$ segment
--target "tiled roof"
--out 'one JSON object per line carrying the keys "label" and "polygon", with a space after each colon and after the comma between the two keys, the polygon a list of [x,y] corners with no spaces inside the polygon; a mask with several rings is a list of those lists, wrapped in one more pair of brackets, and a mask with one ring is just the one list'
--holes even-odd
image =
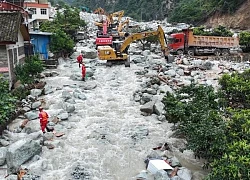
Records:
{"label": "tiled roof", "polygon": [[17,42],[18,40],[18,32],[20,28],[22,15],[21,14],[20,12],[0,12],[0,42]]}

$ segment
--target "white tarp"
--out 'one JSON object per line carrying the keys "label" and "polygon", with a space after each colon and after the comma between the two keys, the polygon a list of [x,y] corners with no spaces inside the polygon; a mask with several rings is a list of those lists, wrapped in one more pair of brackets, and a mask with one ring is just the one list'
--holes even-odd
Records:
{"label": "white tarp", "polygon": [[147,170],[151,173],[154,174],[159,170],[169,170],[167,169],[171,170],[173,169],[172,167],[163,160],[150,160],[148,164]]}

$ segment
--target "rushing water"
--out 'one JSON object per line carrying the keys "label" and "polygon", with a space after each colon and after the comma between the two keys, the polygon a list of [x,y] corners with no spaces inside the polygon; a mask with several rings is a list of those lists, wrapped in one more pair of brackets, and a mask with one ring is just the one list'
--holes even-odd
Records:
{"label": "rushing water", "polygon": [[[64,180],[75,179],[71,174],[77,165],[83,168],[89,175],[89,179],[98,180],[132,180],[140,171],[145,170],[145,165],[144,161],[147,156],[157,144],[168,141],[171,134],[170,126],[167,122],[161,123],[153,118],[144,117],[140,113],[140,104],[133,101],[133,92],[138,89],[143,80],[138,78],[134,72],[143,68],[132,64],[130,68],[126,68],[122,65],[109,67],[103,66],[96,66],[95,75],[95,80],[90,81],[98,85],[95,89],[83,91],[88,100],[76,100],[75,106],[76,110],[70,116],[68,121],[63,121],[60,123],[69,128],[65,132],[65,136],[52,140],[56,142],[60,140],[55,149],[48,149],[43,146],[42,158],[47,160],[48,165],[46,171],[42,175],[42,179],[47,180]],[[57,69],[59,76],[46,78],[47,85],[60,89],[53,93],[43,97],[49,105],[48,113],[52,114],[56,109],[61,108],[63,103],[62,92],[66,90],[72,92],[77,88],[84,84],[90,82],[74,81],[69,78],[74,73],[81,73],[77,63],[63,62]],[[138,129],[143,129],[148,130],[149,134],[143,138],[135,140],[132,137]],[[196,171],[200,171],[200,167],[193,167]]]}

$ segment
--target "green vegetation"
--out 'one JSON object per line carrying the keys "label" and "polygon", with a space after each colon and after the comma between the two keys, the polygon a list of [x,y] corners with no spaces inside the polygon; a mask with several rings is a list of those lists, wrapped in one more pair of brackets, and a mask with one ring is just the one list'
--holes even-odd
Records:
{"label": "green vegetation", "polygon": [[231,37],[233,36],[233,34],[230,30],[226,29],[226,27],[219,25],[219,26],[215,28],[210,31],[206,31],[204,26],[197,27],[193,28],[193,31],[194,35],[210,36],[216,36]]}
{"label": "green vegetation", "polygon": [[0,75],[0,109],[0,125],[8,121],[10,118],[12,114],[15,110],[16,105],[16,99],[9,91],[8,87],[9,83]]}
{"label": "green vegetation", "polygon": [[44,70],[42,61],[39,59],[38,55],[34,55],[36,56],[31,56],[26,58],[24,64],[17,64],[14,71],[18,81],[19,79],[23,85],[27,84],[28,85],[34,83],[36,77],[38,73],[40,73]]}
{"label": "green vegetation", "polygon": [[124,10],[126,15],[131,17],[139,21],[161,20],[167,17],[170,22],[181,22],[190,23],[196,25],[206,19],[215,12],[222,13],[232,13],[236,11],[242,3],[246,2],[248,0],[226,0],[228,1],[220,0],[174,0],[173,2],[169,2],[162,0],[153,0],[149,1],[145,0],[130,0],[126,1],[120,0],[110,3],[106,1],[105,2],[98,0],[99,1],[85,0],[73,0],[70,4],[76,7],[80,8],[81,6],[85,6],[89,7],[93,10],[99,7],[103,8],[108,12],[113,12],[121,10]]}
{"label": "green vegetation", "polygon": [[193,150],[196,156],[207,159],[207,164],[204,164],[204,167],[211,167],[211,172],[206,179],[209,180],[232,179],[237,179],[246,180],[250,179],[250,169],[249,171],[250,157],[250,104],[249,99],[250,93],[249,89],[250,75],[250,70],[247,70],[242,73],[236,73],[223,75],[219,82],[221,87],[216,93],[211,86],[204,86],[192,84],[176,91],[175,94],[167,93],[163,99],[165,106],[166,113],[165,115],[168,121],[176,124],[175,134],[186,139],[187,141],[187,149]]}
{"label": "green vegetation", "polygon": [[72,8],[65,4],[64,9],[66,9],[62,12],[58,12],[55,17],[53,21],[46,21],[41,24],[40,30],[43,31],[48,32],[52,32],[53,34],[51,40],[51,51],[54,53],[64,56],[66,56],[72,52],[73,52],[74,42],[76,39],[77,31],[82,28],[86,26],[86,25],[85,21],[80,19],[79,14],[80,10],[76,8]]}
{"label": "green vegetation", "polygon": [[228,1],[220,0],[179,0],[175,2],[177,3],[176,4],[170,14],[170,19],[169,17],[170,22],[183,22],[192,24],[196,25],[200,23],[206,19],[212,14],[216,12],[223,13],[232,13],[236,11],[242,3],[246,2],[246,0],[226,0]]}
{"label": "green vegetation", "polygon": [[245,31],[241,32],[239,36],[240,38],[240,44],[242,47],[243,53],[244,51],[246,52],[250,52],[250,32],[248,31]]}

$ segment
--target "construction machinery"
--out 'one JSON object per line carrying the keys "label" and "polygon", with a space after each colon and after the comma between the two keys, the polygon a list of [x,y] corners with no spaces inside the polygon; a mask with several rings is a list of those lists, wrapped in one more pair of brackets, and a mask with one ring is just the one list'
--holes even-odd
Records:
{"label": "construction machinery", "polygon": [[183,29],[181,33],[177,33],[173,34],[170,35],[171,38],[169,42],[170,51],[171,53],[180,54],[189,54],[190,56],[197,55],[207,54],[222,55],[229,55],[230,51],[231,48],[235,48],[239,47],[239,38],[235,37],[231,37],[209,36],[203,36],[193,35],[193,30],[191,29]]}
{"label": "construction machinery", "polygon": [[100,7],[96,9],[92,12],[95,14],[106,15],[106,13],[104,9]]}
{"label": "construction machinery", "polygon": [[169,55],[168,49],[166,46],[167,41],[165,35],[165,34],[161,26],[158,26],[158,30],[154,31],[135,33],[126,37],[124,41],[113,41],[113,47],[109,46],[99,46],[97,50],[98,50],[98,56],[100,60],[107,60],[106,66],[112,66],[112,64],[117,63],[124,63],[126,67],[130,67],[130,59],[128,53],[128,49],[130,45],[133,41],[140,40],[149,37],[153,36],[157,36],[161,46],[161,50],[162,50],[165,56],[165,58],[168,58],[168,53]]}

